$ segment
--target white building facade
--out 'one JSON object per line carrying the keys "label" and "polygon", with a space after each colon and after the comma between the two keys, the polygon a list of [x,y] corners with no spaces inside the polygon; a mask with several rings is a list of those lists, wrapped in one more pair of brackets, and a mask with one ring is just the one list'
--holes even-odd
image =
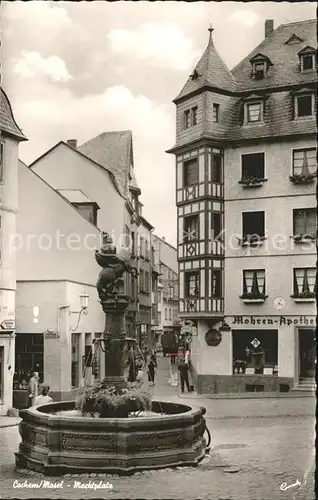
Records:
{"label": "white building facade", "polygon": [[192,341],[192,360],[197,391],[211,393],[246,392],[288,392],[295,389],[310,389],[315,372],[315,300],[316,288],[315,243],[317,224],[315,208],[316,166],[316,139],[315,92],[316,86],[315,21],[306,21],[279,26],[275,31],[272,20],[265,21],[265,40],[230,72],[215,49],[211,29],[208,47],[175,102],[177,107],[177,138],[175,146],[169,151],[176,155],[176,199],[178,210],[178,253],[180,284],[180,317],[196,322],[197,334]]}

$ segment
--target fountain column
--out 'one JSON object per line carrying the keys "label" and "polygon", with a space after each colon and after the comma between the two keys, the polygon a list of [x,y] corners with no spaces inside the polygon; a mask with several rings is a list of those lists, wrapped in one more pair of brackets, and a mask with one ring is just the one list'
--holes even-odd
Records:
{"label": "fountain column", "polygon": [[106,320],[104,336],[105,356],[105,370],[106,376],[105,378],[109,385],[112,385],[119,389],[123,388],[126,384],[124,377],[124,350],[126,333],[125,335],[125,313],[129,304],[129,299],[126,295],[122,294],[117,296],[117,299],[111,299],[100,302],[106,315]]}
{"label": "fountain column", "polygon": [[103,244],[100,251],[95,251],[95,258],[98,264],[103,268],[100,273],[97,284],[97,288],[101,304],[106,316],[106,322],[104,336],[105,366],[106,380],[108,384],[120,389],[126,385],[124,377],[124,352],[126,332],[125,331],[125,314],[131,299],[125,293],[125,289],[123,275],[126,272],[134,272],[128,261],[116,254],[116,249],[112,242],[111,237],[105,233]]}

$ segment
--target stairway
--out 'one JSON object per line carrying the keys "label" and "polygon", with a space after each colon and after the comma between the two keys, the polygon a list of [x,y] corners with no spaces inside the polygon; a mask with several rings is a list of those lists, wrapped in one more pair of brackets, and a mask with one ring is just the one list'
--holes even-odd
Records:
{"label": "stairway", "polygon": [[316,382],[314,378],[300,378],[297,386],[294,390],[298,391],[309,392],[315,392],[316,390]]}

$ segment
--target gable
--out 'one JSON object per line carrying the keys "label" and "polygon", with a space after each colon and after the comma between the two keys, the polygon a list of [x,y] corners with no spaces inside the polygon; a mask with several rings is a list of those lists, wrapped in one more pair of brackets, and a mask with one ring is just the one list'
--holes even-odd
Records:
{"label": "gable", "polygon": [[296,35],[297,34],[292,34],[292,35],[285,43],[286,45],[291,44],[297,44],[304,41],[303,40],[303,39]]}
{"label": "gable", "polygon": [[[18,174],[18,188],[19,210],[17,217],[17,233],[20,239],[16,252],[17,256],[17,280],[58,279],[83,282],[95,284],[98,268],[94,258],[94,247],[99,248],[100,232],[95,226],[90,223],[69,203],[35,173],[19,161]],[[89,235],[89,240],[84,244]]]}

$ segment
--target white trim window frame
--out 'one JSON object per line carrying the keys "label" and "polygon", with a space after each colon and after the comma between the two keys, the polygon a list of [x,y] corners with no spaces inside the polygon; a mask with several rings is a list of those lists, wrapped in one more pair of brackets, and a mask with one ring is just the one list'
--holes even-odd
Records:
{"label": "white trim window frame", "polygon": [[244,123],[247,124],[252,124],[259,123],[263,122],[264,110],[264,103],[262,100],[246,102],[244,102]]}
{"label": "white trim window frame", "polygon": [[[315,104],[314,93],[312,92],[305,92],[307,93],[295,95],[294,99],[295,119],[305,119],[309,117],[314,116],[315,112]],[[309,114],[303,114],[299,115],[299,107],[300,109],[299,103],[299,99],[309,98],[308,97],[311,99],[310,112]]]}
{"label": "white trim window frame", "polygon": [[317,273],[316,268],[294,268],[294,284],[293,297],[298,298],[296,297],[301,297],[306,295],[311,296],[314,298],[316,294],[316,287]]}
{"label": "white trim window frame", "polygon": [[308,169],[308,173],[313,176],[317,174],[317,148],[306,148],[302,149],[294,149],[292,152],[292,176],[302,175],[306,175]]}
{"label": "white trim window frame", "polygon": [[[300,66],[301,72],[311,71],[311,70],[315,69],[316,63],[316,57],[315,53],[311,52],[307,52],[309,53],[303,53],[300,57]],[[307,60],[309,62],[311,59],[311,63],[310,67],[305,68],[305,60]]]}

